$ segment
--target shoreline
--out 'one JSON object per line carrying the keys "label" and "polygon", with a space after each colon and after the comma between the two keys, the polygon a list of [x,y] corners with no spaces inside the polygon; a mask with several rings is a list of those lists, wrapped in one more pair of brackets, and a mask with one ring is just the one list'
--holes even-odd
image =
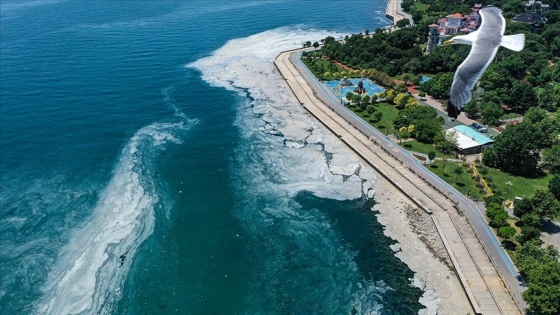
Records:
{"label": "shoreline", "polygon": [[397,22],[403,19],[409,19],[411,26],[414,22],[411,15],[403,11],[401,7],[401,0],[389,0],[387,4],[386,12],[385,16],[393,21],[392,25],[385,28],[386,30],[390,32],[399,28],[396,26]]}
{"label": "shoreline", "polygon": [[[384,137],[365,130],[363,121],[347,116],[345,109],[333,104],[329,105],[319,97],[318,92],[324,97],[328,97],[311,75],[303,69],[296,69],[303,66],[297,62],[297,54],[283,52],[273,62],[302,106],[370,166],[396,189],[406,197],[407,202],[414,204],[429,214],[435,226],[453,263],[456,275],[452,278],[458,279],[475,313],[510,314],[519,314],[519,310],[513,301],[509,292],[483,248],[463,213],[455,210],[455,202],[449,200],[450,196],[442,195],[436,186],[419,175],[418,171],[404,163],[405,157],[398,157],[390,150],[398,152],[393,146],[386,143]],[[415,270],[429,274],[433,270],[424,263]],[[419,261],[416,257],[409,262],[411,267]],[[432,279],[435,275],[428,276],[428,281],[440,282]],[[407,238],[403,245],[408,245],[411,238]],[[399,226],[397,233],[402,233],[403,227]],[[449,290],[446,285],[442,292]],[[389,225],[396,224],[390,220]]]}

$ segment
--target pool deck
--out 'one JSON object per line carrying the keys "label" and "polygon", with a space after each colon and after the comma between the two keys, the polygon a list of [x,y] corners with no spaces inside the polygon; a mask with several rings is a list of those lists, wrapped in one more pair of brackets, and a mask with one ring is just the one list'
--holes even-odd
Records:
{"label": "pool deck", "polygon": [[437,179],[409,155],[378,131],[367,125],[330,97],[328,92],[314,79],[297,58],[299,52],[283,52],[273,61],[302,106],[323,124],[351,149],[408,197],[413,203],[431,215],[453,263],[455,271],[476,314],[521,314],[520,309],[525,307],[520,295],[520,289],[515,277],[517,271],[508,264],[509,257],[504,257],[491,235],[487,235],[489,228],[478,210],[472,208],[472,204],[459,193]]}

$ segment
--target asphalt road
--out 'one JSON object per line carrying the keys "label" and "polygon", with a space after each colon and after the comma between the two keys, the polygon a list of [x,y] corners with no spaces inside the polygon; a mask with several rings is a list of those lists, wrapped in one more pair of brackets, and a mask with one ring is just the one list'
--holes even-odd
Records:
{"label": "asphalt road", "polygon": [[485,221],[483,214],[485,210],[456,190],[450,185],[425,168],[410,152],[402,148],[388,137],[367,123],[351,111],[342,105],[340,100],[313,76],[301,61],[299,57],[301,52],[291,53],[290,60],[313,89],[319,99],[366,135],[375,137],[379,140],[381,146],[406,165],[455,203],[457,208],[465,214],[472,227],[494,265],[497,269],[514,298],[517,304],[526,309],[527,305],[522,298],[522,292],[526,289],[520,285],[520,275],[509,256],[502,247],[497,237]]}

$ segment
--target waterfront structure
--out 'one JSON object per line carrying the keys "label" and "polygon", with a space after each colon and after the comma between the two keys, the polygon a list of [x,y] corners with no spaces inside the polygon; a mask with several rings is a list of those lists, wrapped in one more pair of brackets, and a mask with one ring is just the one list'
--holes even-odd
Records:
{"label": "waterfront structure", "polygon": [[480,18],[479,11],[483,6],[480,4],[475,4],[470,13],[466,15],[459,13],[455,13],[441,18],[435,23],[429,25],[428,39],[426,53],[430,53],[438,46],[442,45],[446,38],[455,34],[467,34],[476,30],[480,24]]}

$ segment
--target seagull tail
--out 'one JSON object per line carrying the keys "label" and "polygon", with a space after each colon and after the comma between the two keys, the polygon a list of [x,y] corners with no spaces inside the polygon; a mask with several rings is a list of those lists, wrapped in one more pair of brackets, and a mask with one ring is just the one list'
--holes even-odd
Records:
{"label": "seagull tail", "polygon": [[508,49],[515,51],[520,51],[524,48],[525,40],[525,35],[523,34],[517,34],[515,35],[511,35],[503,36],[500,45]]}
{"label": "seagull tail", "polygon": [[450,99],[447,103],[447,108],[448,118],[450,121],[454,121],[458,116],[461,112],[461,109],[459,109],[454,105],[452,103]]}

